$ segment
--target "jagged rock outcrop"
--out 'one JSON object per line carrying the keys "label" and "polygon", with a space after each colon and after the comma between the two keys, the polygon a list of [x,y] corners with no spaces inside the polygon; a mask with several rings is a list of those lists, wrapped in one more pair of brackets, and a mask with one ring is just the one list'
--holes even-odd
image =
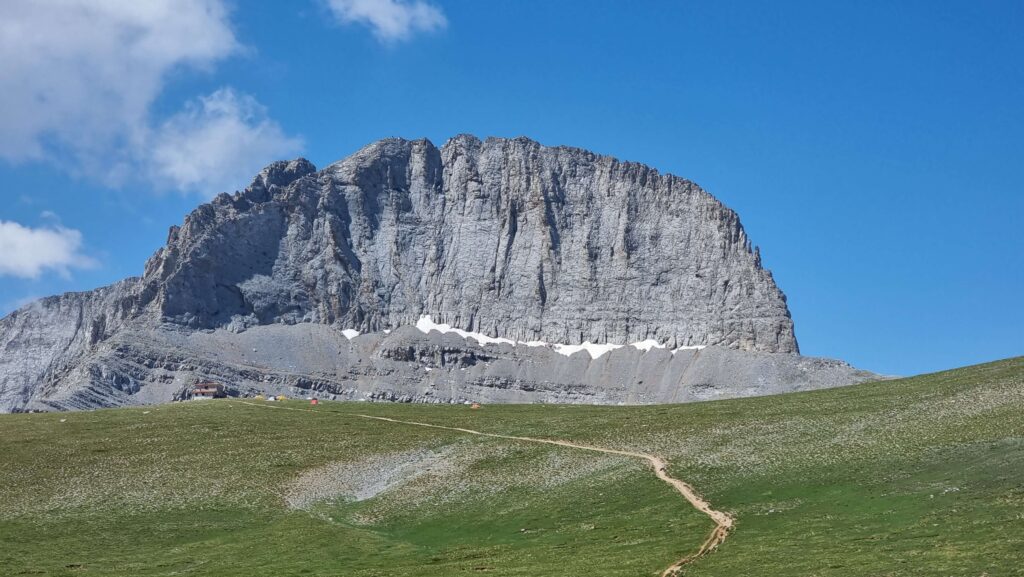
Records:
{"label": "jagged rock outcrop", "polygon": [[514,339],[559,342],[632,342],[651,338],[673,345],[714,345],[769,352],[798,351],[785,299],[749,242],[736,214],[691,182],[641,166],[571,148],[549,148],[525,139],[487,139],[459,136],[439,150],[428,141],[383,140],[316,174],[305,160],[269,167],[245,193],[221,196],[196,210],[148,265],[144,283],[158,295],[160,313],[168,320],[198,328],[243,327],[276,322],[318,322],[368,332],[413,323],[424,313],[453,326]]}
{"label": "jagged rock outcrop", "polygon": [[[525,138],[480,140],[466,135],[455,137],[439,149],[426,140],[383,139],[318,172],[306,159],[275,163],[265,168],[243,192],[222,194],[195,210],[146,264],[144,275],[94,291],[44,299],[0,319],[0,411],[42,406],[62,408],[166,400],[163,383],[222,372],[248,383],[268,382],[258,372],[278,374],[254,354],[245,369],[194,346],[164,351],[181,336],[218,334],[218,347],[257,328],[303,324],[317,325],[323,343],[335,341],[344,328],[372,334],[414,324],[423,314],[462,329],[520,341],[627,343],[652,339],[670,348],[699,345],[721,350],[801,359],[785,298],[752,248],[736,214],[692,182],[643,166],[572,148],[542,146]],[[386,364],[399,361],[375,349],[366,349],[367,361],[356,373],[317,378],[341,389],[367,375],[379,380],[402,372]],[[586,387],[602,382],[587,364],[574,376],[566,373],[554,387]],[[865,376],[830,366],[831,376],[818,384],[844,384]],[[395,390],[413,390],[424,377],[419,371],[395,383]],[[289,374],[305,375],[318,362],[306,357],[289,367]],[[758,386],[765,391],[784,381],[794,386],[792,375]],[[547,354],[514,347],[518,359]],[[565,372],[563,359],[552,358],[550,369]],[[635,399],[671,400],[663,396],[634,394]],[[600,402],[629,401],[611,393]],[[618,371],[616,388],[631,379]]]}

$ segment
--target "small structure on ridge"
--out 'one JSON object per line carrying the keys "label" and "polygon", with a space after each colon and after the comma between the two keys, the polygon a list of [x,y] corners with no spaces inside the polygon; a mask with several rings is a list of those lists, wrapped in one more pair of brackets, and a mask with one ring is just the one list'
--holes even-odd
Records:
{"label": "small structure on ridge", "polygon": [[198,400],[219,398],[223,398],[227,396],[224,385],[212,382],[198,382],[193,387],[190,392],[189,398],[193,400]]}

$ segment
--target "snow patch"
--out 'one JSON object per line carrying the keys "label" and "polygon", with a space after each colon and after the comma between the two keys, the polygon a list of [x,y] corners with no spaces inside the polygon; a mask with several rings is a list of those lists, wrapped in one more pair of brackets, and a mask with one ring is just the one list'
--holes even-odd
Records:
{"label": "snow patch", "polygon": [[517,342],[510,339],[490,337],[481,333],[472,332],[456,329],[447,324],[442,324],[434,323],[430,315],[425,315],[420,317],[415,327],[426,334],[433,330],[443,333],[453,333],[465,338],[474,338],[480,345],[499,344],[510,344],[515,345]]}
{"label": "snow patch", "polygon": [[345,329],[341,331],[344,336],[349,340],[353,339],[361,334],[360,332],[354,329]]}
{"label": "snow patch", "polygon": [[662,349],[666,347],[653,339],[649,339],[634,343],[631,346],[643,351],[648,352],[652,349],[657,348]]}
{"label": "snow patch", "polygon": [[554,344],[550,346],[557,352],[566,356],[570,356],[575,353],[584,350],[588,352],[593,360],[608,352],[622,347],[624,345],[610,344],[595,344],[588,341],[578,345]]}
{"label": "snow patch", "polygon": [[[587,342],[576,345],[563,344],[540,341],[515,341],[511,339],[487,336],[481,333],[467,331],[454,328],[447,324],[435,323],[430,315],[422,315],[415,325],[417,329],[426,334],[435,330],[443,334],[454,333],[466,339],[472,338],[482,346],[494,344],[510,344],[514,346],[521,346],[535,347],[542,346],[551,348],[558,353],[568,357],[577,352],[582,351],[588,352],[592,359],[598,358],[604,354],[627,345],[610,344],[599,344]],[[647,353],[654,348],[664,349],[667,347],[652,338],[629,345]],[[673,355],[677,350],[698,350],[703,349],[704,345],[694,345],[690,346],[682,346],[672,350]]]}

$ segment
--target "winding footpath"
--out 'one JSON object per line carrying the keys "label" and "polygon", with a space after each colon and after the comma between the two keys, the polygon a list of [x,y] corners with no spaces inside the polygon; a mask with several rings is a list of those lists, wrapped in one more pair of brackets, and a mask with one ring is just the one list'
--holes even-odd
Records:
{"label": "winding footpath", "polygon": [[[553,445],[576,449],[641,459],[647,462],[653,469],[657,477],[681,494],[693,507],[707,516],[715,523],[715,527],[698,550],[678,560],[663,571],[660,577],[672,577],[678,574],[684,566],[711,552],[725,540],[733,527],[734,519],[727,513],[713,509],[689,484],[668,474],[666,460],[651,454],[607,448],[581,444],[563,440],[506,435],[461,428],[361,414],[347,414],[361,418],[397,424],[445,430],[480,436],[524,442]],[[308,412],[324,412],[314,410],[242,401],[237,401],[244,404],[257,407]]]}

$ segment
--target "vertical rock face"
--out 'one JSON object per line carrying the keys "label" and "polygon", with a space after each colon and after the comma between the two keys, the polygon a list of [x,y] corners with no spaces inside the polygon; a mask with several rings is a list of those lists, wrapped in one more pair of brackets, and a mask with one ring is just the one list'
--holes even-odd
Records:
{"label": "vertical rock face", "polygon": [[68,370],[74,368],[84,355],[125,326],[137,313],[137,278],[129,278],[109,286],[87,292],[66,294],[42,299],[30,304],[0,320],[0,412],[22,406],[31,398],[44,395],[62,380]]}
{"label": "vertical rock face", "polygon": [[[338,340],[344,328],[370,334],[414,324],[422,315],[467,331],[523,342],[627,344],[652,339],[664,347],[709,346],[738,353],[797,353],[798,348],[785,298],[749,242],[736,214],[692,182],[640,165],[567,147],[546,147],[524,138],[480,140],[464,134],[438,148],[426,140],[383,139],[320,171],[304,159],[270,164],[243,192],[222,194],[195,210],[146,264],[144,275],[93,291],[43,299],[0,320],[0,412],[39,405],[62,408],[167,400],[181,379],[225,377],[258,384],[277,375],[255,354],[224,361],[217,352],[239,343],[252,330],[301,324],[318,329],[282,375],[311,374],[340,391],[357,376],[385,387],[390,374],[400,391],[420,390],[426,381],[404,365],[421,356],[414,344],[388,356],[373,347],[352,353],[350,376],[332,375],[315,349]],[[523,378],[513,361],[505,361],[502,376],[466,370],[458,382],[471,387],[586,387],[597,380],[613,387],[630,380],[626,368],[600,377],[604,361],[578,366],[525,350],[514,357],[538,368]],[[777,371],[776,387],[743,389],[776,392],[793,388],[808,366],[828,372],[820,386],[849,383],[850,367],[806,362],[800,370]],[[665,373],[661,394],[631,393],[629,399],[671,399],[672,374]],[[750,366],[796,366],[795,361],[763,359]],[[212,331],[219,336],[214,342],[188,336]],[[563,386],[544,380],[548,364]],[[723,363],[714,383],[730,382]],[[651,375],[636,378],[636,391],[643,391]],[[369,370],[366,355],[385,363]],[[308,333],[283,331],[284,341]],[[192,343],[186,355],[178,342]],[[604,401],[623,400],[608,392]],[[687,369],[679,375],[705,374]]]}
{"label": "vertical rock face", "polygon": [[736,214],[693,183],[643,166],[566,147],[548,148],[527,139],[480,139],[459,135],[439,150],[428,141],[383,140],[317,173],[304,161],[269,166],[243,194],[221,197],[195,211],[148,266],[144,283],[156,297],[163,318],[193,327],[239,329],[264,323],[320,322],[368,332],[414,323],[423,314],[460,328],[523,341],[622,343],[653,339],[669,346],[716,345],[751,351],[794,352],[798,349],[785,299],[749,242]]}

